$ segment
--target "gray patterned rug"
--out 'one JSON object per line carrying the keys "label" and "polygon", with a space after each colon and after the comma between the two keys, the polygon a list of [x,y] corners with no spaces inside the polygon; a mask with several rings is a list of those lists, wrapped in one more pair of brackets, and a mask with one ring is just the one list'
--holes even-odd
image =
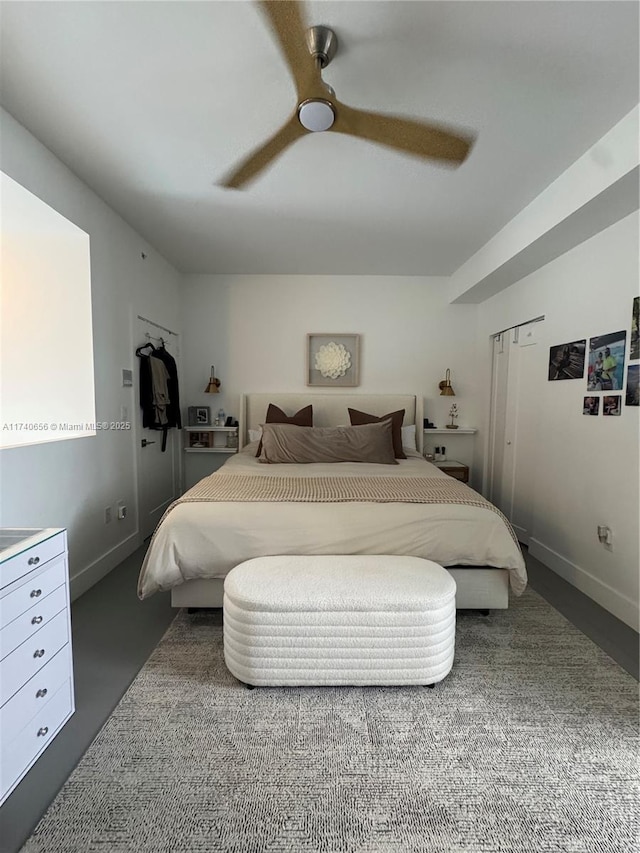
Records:
{"label": "gray patterned rug", "polygon": [[635,848],[639,837],[638,732],[638,686],[635,680],[530,589],[506,612],[459,614],[455,665],[450,675],[435,688],[266,688],[249,691],[237,683],[223,665],[220,616],[181,612],[27,842],[24,853],[139,853],[290,853],[490,853],[494,851],[627,853]]}

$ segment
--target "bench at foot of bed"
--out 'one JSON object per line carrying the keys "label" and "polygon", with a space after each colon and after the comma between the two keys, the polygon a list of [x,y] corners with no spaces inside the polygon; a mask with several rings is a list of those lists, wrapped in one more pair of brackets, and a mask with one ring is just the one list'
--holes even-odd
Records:
{"label": "bench at foot of bed", "polygon": [[251,686],[425,685],[430,687],[445,678],[453,665],[456,616],[456,585],[450,573],[437,564],[421,558],[377,555],[361,556],[273,556],[249,560],[234,568],[224,581],[224,653],[227,666],[236,678]]}

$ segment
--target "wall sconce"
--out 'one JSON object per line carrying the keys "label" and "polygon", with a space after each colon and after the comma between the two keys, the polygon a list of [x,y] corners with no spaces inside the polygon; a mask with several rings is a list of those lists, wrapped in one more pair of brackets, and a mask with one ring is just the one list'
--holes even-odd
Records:
{"label": "wall sconce", "polygon": [[452,387],[450,379],[450,371],[448,368],[446,371],[445,379],[439,382],[440,396],[455,396],[455,393]]}
{"label": "wall sconce", "polygon": [[207,386],[203,392],[209,394],[215,393],[219,393],[220,381],[215,375],[214,366],[211,366],[211,375]]}

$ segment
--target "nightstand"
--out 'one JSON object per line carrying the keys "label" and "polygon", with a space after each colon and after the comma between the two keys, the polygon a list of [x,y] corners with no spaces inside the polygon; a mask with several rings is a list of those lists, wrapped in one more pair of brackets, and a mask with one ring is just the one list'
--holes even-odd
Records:
{"label": "nightstand", "polygon": [[446,474],[453,478],[461,481],[465,483],[469,483],[469,467],[463,463],[453,460],[446,460],[444,461],[436,461],[432,463]]}
{"label": "nightstand", "polygon": [[195,427],[182,427],[185,438],[184,451],[188,453],[198,452],[203,453],[223,453],[232,454],[238,452],[238,426],[222,427],[209,426]]}
{"label": "nightstand", "polygon": [[217,471],[230,456],[238,452],[238,427],[193,426],[183,427],[185,456],[183,471],[183,486],[186,491],[205,477]]}

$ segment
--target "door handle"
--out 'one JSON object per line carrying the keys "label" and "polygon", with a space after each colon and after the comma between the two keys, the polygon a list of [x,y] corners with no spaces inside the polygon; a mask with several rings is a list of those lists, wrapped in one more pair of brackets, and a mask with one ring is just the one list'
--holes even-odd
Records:
{"label": "door handle", "polygon": [[507,440],[506,444],[509,445],[510,445],[513,443],[509,440]]}
{"label": "door handle", "polygon": [[157,443],[155,441],[151,441],[144,439],[141,440],[141,445],[143,448],[147,446],[148,445]]}

